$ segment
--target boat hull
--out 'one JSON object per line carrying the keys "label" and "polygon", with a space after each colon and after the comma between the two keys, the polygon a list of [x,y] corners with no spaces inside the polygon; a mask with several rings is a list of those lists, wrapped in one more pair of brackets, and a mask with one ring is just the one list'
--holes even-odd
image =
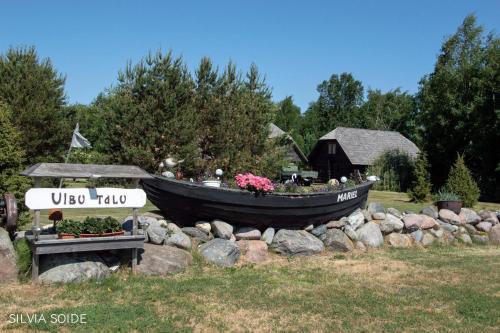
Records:
{"label": "boat hull", "polygon": [[300,227],[310,224],[319,224],[348,215],[358,208],[363,207],[366,203],[369,190],[374,183],[368,182],[342,191],[325,193],[301,194],[286,194],[276,193],[260,195],[245,191],[230,189],[207,187],[201,185],[156,176],[152,179],[145,179],[141,182],[149,200],[161,210],[162,214],[183,226],[191,225],[195,222],[200,220],[211,221],[216,218],[237,226],[250,226],[260,228],[266,227],[287,228]]}

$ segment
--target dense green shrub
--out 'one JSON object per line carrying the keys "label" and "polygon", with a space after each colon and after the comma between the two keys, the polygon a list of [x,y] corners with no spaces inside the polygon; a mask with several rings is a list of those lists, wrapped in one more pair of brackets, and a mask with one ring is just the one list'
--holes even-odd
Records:
{"label": "dense green shrub", "polygon": [[28,281],[31,272],[32,254],[28,242],[25,238],[20,238],[15,240],[13,244],[16,252],[17,258],[16,262],[19,272],[19,279],[24,282]]}
{"label": "dense green shrub", "polygon": [[409,155],[398,150],[391,150],[383,153],[374,163],[374,164],[368,167],[366,173],[368,175],[375,175],[380,177],[380,181],[376,182],[374,186],[375,190],[389,191],[402,192],[406,192],[409,186],[411,180],[411,176],[414,168],[414,163]]}
{"label": "dense green shrub", "polygon": [[123,226],[114,218],[109,216],[105,218],[95,217],[86,217],[82,222],[68,219],[63,220],[58,223],[57,228],[58,233],[64,233],[73,234],[77,236],[81,234],[101,234],[105,233],[121,231]]}
{"label": "dense green shrub", "polygon": [[412,201],[419,202],[424,202],[429,199],[431,193],[431,189],[432,185],[430,179],[430,175],[428,170],[429,166],[425,153],[420,153],[415,163],[415,167],[413,171],[413,181],[408,191],[408,194]]}
{"label": "dense green shrub", "polygon": [[471,173],[465,164],[464,160],[462,155],[458,154],[455,162],[449,172],[445,187],[447,191],[452,192],[458,195],[462,199],[464,207],[472,207],[476,204],[478,200],[480,195],[480,191],[478,186],[476,182],[473,178]]}

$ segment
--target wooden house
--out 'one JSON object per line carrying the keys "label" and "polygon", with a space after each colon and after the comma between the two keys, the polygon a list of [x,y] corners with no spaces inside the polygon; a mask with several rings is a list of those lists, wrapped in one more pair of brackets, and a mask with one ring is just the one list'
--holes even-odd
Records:
{"label": "wooden house", "polygon": [[369,130],[364,129],[339,127],[320,138],[309,155],[309,162],[313,169],[319,172],[318,178],[324,181],[334,178],[339,179],[343,176],[349,177],[357,168],[361,173],[365,172],[367,166],[372,165],[377,158],[386,151],[393,150],[398,150],[409,155],[410,157],[415,158],[419,152],[418,148],[413,142],[406,138],[398,132],[392,131]]}

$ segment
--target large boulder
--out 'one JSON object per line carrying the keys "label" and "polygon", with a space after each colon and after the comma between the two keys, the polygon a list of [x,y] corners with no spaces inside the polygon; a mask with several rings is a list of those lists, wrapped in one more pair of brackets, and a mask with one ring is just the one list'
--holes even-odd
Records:
{"label": "large boulder", "polygon": [[151,225],[146,229],[148,238],[151,243],[158,245],[160,245],[164,243],[167,233],[167,229],[155,224],[154,224],[152,225]]}
{"label": "large boulder", "polygon": [[481,221],[481,217],[473,210],[468,208],[462,208],[460,212],[459,216],[463,221],[464,219],[467,224],[476,224],[480,222]]}
{"label": "large boulder", "polygon": [[422,245],[427,247],[428,246],[432,245],[435,241],[436,239],[432,234],[428,233],[424,233],[424,234],[421,241]]}
{"label": "large boulder", "polygon": [[335,220],[329,221],[326,225],[328,229],[335,228],[341,228],[345,226],[346,224],[347,219],[346,218],[342,218],[339,220]]}
{"label": "large boulder", "polygon": [[420,215],[422,220],[420,227],[420,229],[426,230],[424,229],[429,229],[433,228],[438,225],[438,224],[435,219],[426,215],[422,214]]}
{"label": "large boulder", "polygon": [[293,230],[281,229],[275,234],[271,247],[275,251],[283,255],[290,256],[306,256],[322,252],[324,248],[323,242],[314,236],[307,232],[302,230]]}
{"label": "large boulder", "polygon": [[17,277],[18,272],[16,264],[16,254],[12,243],[10,239],[8,231],[0,227],[0,282],[15,281]]}
{"label": "large boulder", "polygon": [[346,235],[353,241],[357,241],[359,237],[358,237],[357,233],[351,226],[347,225],[346,225],[343,230]]}
{"label": "large boulder", "polygon": [[483,210],[479,212],[479,215],[483,221],[489,222],[493,224],[491,225],[495,225],[499,224],[499,221],[497,216],[494,212],[485,210]]}
{"label": "large boulder", "polygon": [[327,232],[327,228],[325,224],[322,224],[314,228],[310,231],[314,236],[319,237]]}
{"label": "large boulder", "polygon": [[492,227],[492,223],[484,221],[482,222],[481,222],[476,225],[476,229],[480,231],[486,232],[489,233]]}
{"label": "large boulder", "polygon": [[375,202],[370,202],[368,205],[367,210],[372,216],[376,213],[385,213],[386,211],[384,207],[381,203]]}
{"label": "large boulder", "polygon": [[458,230],[458,226],[447,223],[442,221],[438,219],[437,221],[440,226],[445,230],[451,232],[456,232]]}
{"label": "large boulder", "polygon": [[395,231],[397,232],[402,230],[404,226],[404,224],[399,218],[394,215],[390,214],[392,213],[387,213],[385,219],[380,222],[379,226],[381,231],[386,234],[393,233],[391,232]]}
{"label": "large boulder", "polygon": [[266,261],[269,259],[268,246],[265,241],[257,240],[240,240],[236,242],[240,250],[241,254],[241,259],[245,262],[258,263]]}
{"label": "large boulder", "polygon": [[387,213],[392,214],[392,215],[398,217],[396,218],[402,219],[403,216],[401,212],[398,210],[394,208],[391,207],[387,209]]}
{"label": "large boulder", "polygon": [[392,234],[387,235],[385,239],[390,246],[398,248],[404,248],[411,247],[412,245],[412,237],[406,234],[394,233],[390,233]]}
{"label": "large boulder", "polygon": [[421,211],[420,214],[423,214],[428,216],[434,219],[437,219],[438,217],[438,213],[437,209],[433,206],[426,206],[428,207],[424,207]]}
{"label": "large boulder", "polygon": [[348,252],[353,250],[354,246],[352,242],[346,234],[339,229],[332,228],[334,229],[329,229],[326,233],[323,241],[326,247],[327,248],[333,251]]}
{"label": "large boulder", "polygon": [[196,239],[199,242],[208,242],[212,237],[211,233],[207,234],[203,231],[198,228],[194,227],[185,227],[181,228],[182,231],[183,232],[189,236]]}
{"label": "large boulder", "polygon": [[82,252],[80,253],[70,253],[45,255],[40,257],[40,268],[39,281],[45,283],[58,283],[81,282],[93,279],[99,280],[108,277],[112,272],[100,256],[91,252]]}
{"label": "large boulder", "polygon": [[261,237],[261,240],[266,242],[267,245],[271,245],[272,242],[275,234],[275,229],[271,227],[268,227],[264,232]]}
{"label": "large boulder", "polygon": [[500,245],[500,224],[497,224],[491,228],[489,235],[490,243],[494,245]]}
{"label": "large boulder", "polygon": [[420,227],[422,223],[422,215],[416,214],[406,214],[403,218],[404,226],[406,229],[411,230],[415,230],[420,229]]}
{"label": "large boulder", "polygon": [[359,240],[364,243],[367,247],[371,247],[375,248],[383,245],[383,236],[378,225],[372,222],[368,222],[358,229],[357,232]]}
{"label": "large boulder", "polygon": [[261,232],[257,229],[252,227],[241,227],[235,232],[235,236],[237,240],[260,240],[261,236]]}
{"label": "large boulder", "polygon": [[206,233],[208,235],[211,231],[211,225],[209,222],[203,221],[198,221],[196,222],[195,223],[195,227]]}
{"label": "large boulder", "polygon": [[168,245],[177,247],[186,250],[190,250],[192,246],[191,238],[182,232],[172,233],[168,238],[165,239],[165,245]]}
{"label": "large boulder", "polygon": [[225,239],[216,238],[201,245],[200,244],[199,250],[202,256],[209,262],[219,266],[226,267],[231,267],[237,262],[240,257],[240,252],[239,248],[236,243]]}
{"label": "large boulder", "polygon": [[352,226],[351,227],[355,230],[356,230],[364,223],[365,219],[365,218],[362,212],[358,209],[352,213],[347,217],[346,225]]}
{"label": "large boulder", "polygon": [[146,275],[161,275],[174,274],[184,270],[185,268],[191,264],[193,259],[191,254],[184,250],[171,246],[156,246],[149,244],[144,244],[144,250],[139,250],[139,265],[137,265],[137,272]]}
{"label": "large boulder", "polygon": [[439,219],[447,223],[449,223],[453,225],[461,225],[465,224],[465,220],[464,219],[460,217],[452,211],[447,209],[441,209],[439,212]]}
{"label": "large boulder", "polygon": [[221,238],[224,239],[230,239],[232,234],[234,230],[233,226],[223,221],[219,220],[213,220],[211,224],[213,233],[215,237]]}

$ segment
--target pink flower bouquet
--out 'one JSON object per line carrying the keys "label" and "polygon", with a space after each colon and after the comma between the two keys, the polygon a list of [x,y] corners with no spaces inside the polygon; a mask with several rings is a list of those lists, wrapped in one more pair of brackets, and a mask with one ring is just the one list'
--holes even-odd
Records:
{"label": "pink flower bouquet", "polygon": [[273,191],[274,187],[271,181],[267,178],[253,175],[252,173],[247,173],[243,174],[239,174],[235,176],[235,180],[238,186],[242,189],[248,190],[252,192],[261,193],[267,193]]}

